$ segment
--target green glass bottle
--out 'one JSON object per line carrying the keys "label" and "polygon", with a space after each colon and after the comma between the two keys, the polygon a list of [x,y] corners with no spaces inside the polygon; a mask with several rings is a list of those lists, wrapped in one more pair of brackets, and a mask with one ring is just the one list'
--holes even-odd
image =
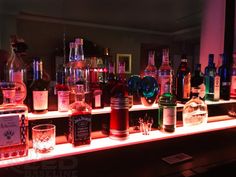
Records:
{"label": "green glass bottle", "polygon": [[160,96],[158,103],[159,103],[158,118],[158,125],[159,129],[163,130],[167,132],[173,132],[175,131],[176,123],[176,112],[177,101],[176,97],[172,94],[171,93],[171,85],[168,81],[168,83],[166,83],[164,89],[165,89],[164,93]]}

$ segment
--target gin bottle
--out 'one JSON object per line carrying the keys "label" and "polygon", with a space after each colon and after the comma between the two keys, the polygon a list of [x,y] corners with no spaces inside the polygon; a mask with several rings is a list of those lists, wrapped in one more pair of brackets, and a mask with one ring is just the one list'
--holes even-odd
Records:
{"label": "gin bottle", "polygon": [[200,99],[199,94],[199,88],[195,88],[197,87],[193,88],[192,89],[192,98],[184,105],[183,112],[183,124],[184,126],[188,126],[201,125],[207,123],[208,113],[207,105],[204,101]]}
{"label": "gin bottle", "polygon": [[19,157],[26,156],[27,156],[28,152],[28,110],[27,106],[23,104],[19,104],[15,102],[15,95],[16,93],[15,88],[15,84],[10,82],[1,82],[0,86],[2,90],[4,99],[3,98],[3,103],[0,107],[0,160],[2,160]]}

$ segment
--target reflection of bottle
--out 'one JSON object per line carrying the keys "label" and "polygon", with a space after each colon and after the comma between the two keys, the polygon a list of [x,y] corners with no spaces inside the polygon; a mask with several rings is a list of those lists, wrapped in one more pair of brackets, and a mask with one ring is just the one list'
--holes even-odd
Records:
{"label": "reflection of bottle", "polygon": [[48,81],[44,80],[43,77],[43,63],[41,59],[39,58],[35,58],[33,64],[33,68],[34,76],[33,81],[30,87],[32,92],[33,106],[33,113],[38,113],[38,114],[42,113],[46,113],[48,110]]}
{"label": "reflection of bottle", "polygon": [[15,85],[16,84],[3,82],[2,84],[1,82],[1,88],[3,93],[4,99],[4,101],[2,105],[0,105],[0,126],[1,124],[0,133],[0,142],[1,140],[0,147],[0,160],[25,156],[27,156],[28,152],[28,110],[27,106],[23,104],[19,104],[15,102]]}
{"label": "reflection of bottle", "polygon": [[208,111],[207,106],[205,102],[199,98],[199,88],[192,88],[192,96],[191,100],[190,100],[184,105],[183,112],[183,125],[186,126],[201,125],[207,123],[208,113]]}
{"label": "reflection of bottle", "polygon": [[221,55],[222,59],[222,64],[219,68],[220,82],[220,98],[225,100],[229,100],[230,98],[230,70],[229,63],[227,59],[226,54],[223,54]]}
{"label": "reflection of bottle", "polygon": [[201,64],[196,64],[194,70],[194,72],[191,78],[191,88],[195,87],[199,87],[200,88],[199,97],[204,100],[205,96],[205,88],[204,79],[203,75],[201,71]]}
{"label": "reflection of bottle", "polygon": [[167,82],[168,83],[172,84],[173,71],[170,65],[169,64],[169,49],[163,49],[163,52],[162,63],[158,71],[158,80],[160,87],[160,95],[162,95],[163,94],[165,89],[164,88]]}
{"label": "reflection of bottle", "polygon": [[85,97],[84,90],[84,85],[82,84],[78,84],[76,87],[75,91],[76,93],[76,101],[70,105],[70,109],[69,128],[69,141],[74,145],[72,146],[77,146],[85,144],[90,144],[91,140],[91,123],[92,125],[91,118],[91,112],[92,108],[86,103],[84,101]]}
{"label": "reflection of bottle", "polygon": [[190,69],[188,67],[187,60],[185,55],[182,55],[181,60],[180,66],[179,67],[177,71],[176,85],[176,89],[177,93],[176,93],[178,101],[184,102],[188,101],[190,98],[191,80],[191,76]]}
{"label": "reflection of bottle", "polygon": [[233,65],[231,71],[231,84],[230,97],[235,99],[236,97],[236,53],[234,53],[233,56],[233,61],[234,59]]}
{"label": "reflection of bottle", "polygon": [[177,101],[176,97],[172,94],[171,93],[171,88],[170,83],[166,83],[163,92],[165,93],[161,95],[158,102],[159,104],[158,116],[158,120],[159,128],[162,129],[167,132],[173,132],[175,131],[176,123],[176,109]]}

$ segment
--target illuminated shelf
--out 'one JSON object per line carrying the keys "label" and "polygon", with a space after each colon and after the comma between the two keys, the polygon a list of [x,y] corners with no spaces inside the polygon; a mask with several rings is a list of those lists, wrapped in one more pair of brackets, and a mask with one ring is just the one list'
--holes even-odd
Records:
{"label": "illuminated shelf", "polygon": [[[111,149],[116,148],[133,145],[146,143],[149,142],[159,141],[167,139],[175,138],[197,134],[222,130],[236,127],[236,119],[228,118],[228,120],[213,122],[205,124],[207,125],[202,126],[182,127],[178,127],[174,133],[164,133],[157,130],[150,132],[150,135],[142,135],[141,133],[137,133],[131,134],[127,140],[121,141],[113,140],[108,137],[104,138],[96,139],[92,140],[91,145],[80,146],[75,148],[70,144],[67,143],[65,144],[56,145],[55,149],[51,152],[46,154],[36,154],[33,149],[29,149],[29,155],[26,157],[18,158],[7,160],[0,161],[0,168],[15,166],[20,165],[52,159],[65,157],[67,156],[78,155],[93,152]],[[218,116],[214,118],[217,119],[222,117],[222,116]],[[223,117],[227,119],[227,115]]]}
{"label": "illuminated shelf", "polygon": [[[29,113],[29,120],[49,119],[52,118],[59,118],[68,117],[70,113],[66,112],[50,111],[45,114],[35,114]],[[158,104],[153,104],[152,106],[146,107],[148,106],[138,105],[133,105],[131,109],[128,111],[137,111],[154,110],[159,108]],[[93,109],[92,111],[92,115],[107,114],[109,114],[111,110],[111,108],[109,107],[105,107],[101,109]],[[228,104],[226,103],[236,103],[236,99],[232,99],[227,101],[223,100],[215,101],[206,101],[207,105]],[[177,107],[179,107],[180,108],[184,106],[184,104],[179,104],[178,102]]]}

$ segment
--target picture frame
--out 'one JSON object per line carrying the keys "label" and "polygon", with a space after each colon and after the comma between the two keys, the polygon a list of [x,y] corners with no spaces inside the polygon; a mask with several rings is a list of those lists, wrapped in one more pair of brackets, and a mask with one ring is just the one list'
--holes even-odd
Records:
{"label": "picture frame", "polygon": [[118,74],[118,65],[119,61],[124,61],[125,63],[125,72],[126,74],[130,74],[131,72],[132,60],[131,62],[132,56],[131,54],[123,54],[119,53],[117,54],[116,55],[116,71]]}

